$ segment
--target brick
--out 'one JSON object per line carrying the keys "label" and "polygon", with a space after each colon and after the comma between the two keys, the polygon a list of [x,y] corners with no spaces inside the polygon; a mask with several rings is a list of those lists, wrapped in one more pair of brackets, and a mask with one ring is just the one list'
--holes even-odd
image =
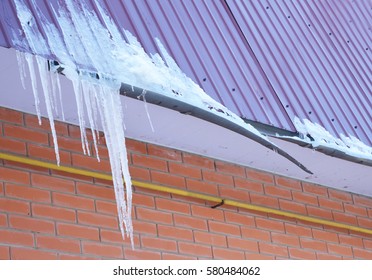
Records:
{"label": "brick", "polygon": [[305,207],[307,208],[308,215],[311,216],[317,217],[329,220],[333,220],[333,215],[331,210],[329,210],[321,208],[309,206]]}
{"label": "brick", "polygon": [[338,222],[345,223],[347,224],[358,225],[358,222],[356,216],[348,214],[336,212],[333,212],[333,216],[335,221]]}
{"label": "brick", "polygon": [[58,255],[60,260],[97,260],[102,258],[96,257],[88,256],[90,257],[79,255],[69,254],[59,253]]}
{"label": "brick", "polygon": [[190,205],[186,203],[174,201],[168,199],[160,198],[156,198],[156,205],[157,209],[186,214],[190,214]]}
{"label": "brick", "polygon": [[[138,141],[133,139],[126,138],[125,140],[127,149],[132,152],[136,152],[142,154],[147,154],[147,144],[143,142]],[[151,146],[151,144],[148,144],[148,146]]]}
{"label": "brick", "polygon": [[10,230],[0,229],[0,243],[12,244],[12,246],[17,245],[25,246],[29,246],[31,247],[34,245],[34,241],[33,234],[28,232],[19,232],[21,231]]}
{"label": "brick", "polygon": [[0,227],[7,227],[8,224],[7,219],[7,215],[5,214],[0,214]]}
{"label": "brick", "polygon": [[186,178],[186,185],[188,190],[203,193],[214,195],[219,195],[217,186],[213,183],[203,182],[205,181],[200,181],[188,178]]}
{"label": "brick", "polygon": [[335,233],[324,231],[316,229],[313,229],[313,235],[314,239],[317,239],[325,241],[338,243],[339,242],[338,235]]}
{"label": "brick", "polygon": [[234,182],[233,183],[233,178],[232,176],[223,174],[208,170],[202,170],[203,175],[203,179],[206,181],[213,182],[219,184],[233,186]]}
{"label": "brick", "polygon": [[277,197],[281,197],[287,199],[292,199],[291,191],[283,188],[270,185],[268,185],[264,187],[265,194],[268,195]]}
{"label": "brick", "polygon": [[214,160],[201,156],[187,153],[183,153],[183,162],[191,165],[200,167],[206,169],[215,169]]}
{"label": "brick", "polygon": [[[345,243],[352,245],[351,244],[352,242],[355,246],[359,246],[360,245],[359,242],[360,241],[359,237],[353,236],[346,236],[346,235],[343,237],[348,237],[351,239]],[[364,245],[364,248],[367,249],[372,249],[372,239],[370,240],[366,239],[363,239],[362,241]],[[341,237],[340,235],[340,239],[341,241]]]}
{"label": "brick", "polygon": [[284,225],[284,223],[283,222],[266,219],[256,217],[256,224],[257,228],[266,229],[272,231],[274,231],[285,232]]}
{"label": "brick", "polygon": [[106,244],[98,243],[87,241],[83,241],[82,244],[82,249],[83,253],[88,254],[106,257],[111,258],[118,258],[122,259],[123,257],[123,250],[121,246],[110,245]]}
{"label": "brick", "polygon": [[52,176],[55,177],[62,177],[65,179],[79,181],[83,181],[88,183],[92,183],[94,182],[94,178],[92,177],[76,174],[74,174],[62,171],[56,170],[50,170]]}
{"label": "brick", "polygon": [[324,253],[316,252],[317,258],[319,260],[341,260],[342,258],[341,256],[331,255],[333,254]]}
{"label": "brick", "polygon": [[345,256],[352,257],[353,255],[352,249],[350,246],[346,246],[337,244],[328,243],[327,245],[328,249],[328,252],[331,253],[340,255]]}
{"label": "brick", "polygon": [[[157,235],[157,229],[156,224],[135,220],[133,220],[133,224],[134,232],[149,235]],[[158,229],[159,228],[163,225],[158,225]]]}
{"label": "brick", "polygon": [[5,136],[20,139],[23,141],[32,142],[47,145],[49,144],[48,134],[45,132],[38,131],[24,127],[20,126],[5,124],[3,126]]}
{"label": "brick", "polygon": [[98,186],[90,184],[82,183],[77,182],[76,185],[77,193],[83,195],[100,199],[112,200],[113,202],[115,199],[115,195],[114,190],[112,186]]}
{"label": "brick", "polygon": [[194,238],[196,243],[201,243],[214,246],[227,247],[227,243],[226,236],[207,232],[194,231]]}
{"label": "brick", "polygon": [[319,203],[320,207],[329,209],[337,211],[344,211],[343,204],[340,202],[335,201],[325,198],[320,197],[319,199]]}
{"label": "brick", "polygon": [[96,205],[96,212],[102,213],[104,214],[108,214],[112,216],[116,216],[117,214],[117,206],[115,202],[113,202],[97,200],[95,201]]}
{"label": "brick", "polygon": [[233,212],[229,212],[225,211],[224,214],[226,223],[235,223],[240,225],[249,226],[255,226],[255,222],[253,217],[246,214],[242,214]]}
{"label": "brick", "polygon": [[246,254],[246,259],[249,260],[274,260],[275,258],[275,256],[262,254],[251,253],[247,253],[246,251],[245,256]]}
{"label": "brick", "polygon": [[[75,138],[79,139],[81,138],[81,134],[80,127],[75,125],[69,124],[68,126],[67,124],[68,132],[70,134],[68,134],[71,138]],[[90,129],[84,129],[86,130],[86,134],[89,142],[93,141],[92,140],[92,134]]]}
{"label": "brick", "polygon": [[5,195],[8,197],[18,198],[20,199],[29,200],[35,202],[41,202],[50,203],[51,201],[51,196],[49,191],[33,188],[32,187],[13,184],[6,184],[5,187]]}
{"label": "brick", "polygon": [[93,227],[83,226],[75,224],[59,223],[57,223],[57,234],[61,236],[76,237],[74,238],[84,239],[95,240],[99,240],[99,233],[98,228]]}
{"label": "brick", "polygon": [[269,231],[253,228],[245,227],[241,227],[242,237],[245,238],[249,238],[249,239],[265,241],[270,242],[271,240],[270,232]]}
{"label": "brick", "polygon": [[307,210],[305,205],[291,201],[280,199],[279,200],[280,209],[291,212],[295,213],[299,213],[305,215],[307,215]]}
{"label": "brick", "polygon": [[0,211],[12,213],[16,213],[25,215],[29,215],[30,213],[30,206],[29,202],[22,201],[5,198],[0,197]]}
{"label": "brick", "polygon": [[288,251],[287,247],[278,245],[270,244],[262,242],[259,244],[260,253],[272,254],[273,255],[281,257],[288,257]]}
{"label": "brick", "polygon": [[354,214],[358,216],[363,216],[368,217],[367,209],[365,207],[355,206],[357,205],[348,204],[344,203],[345,213]]}
{"label": "brick", "polygon": [[354,257],[358,259],[361,259],[372,260],[372,251],[370,250],[366,250],[358,248],[353,248]]}
{"label": "brick", "polygon": [[236,260],[241,260],[245,259],[245,255],[243,251],[237,250],[228,249],[220,248],[213,248],[213,258],[216,259]]}
{"label": "brick", "polygon": [[290,234],[299,236],[303,236],[312,237],[312,233],[311,228],[299,225],[289,224],[290,223],[285,223],[285,230],[287,234]]}
{"label": "brick", "polygon": [[303,182],[303,189],[305,193],[308,193],[323,196],[327,197],[328,195],[328,191],[326,187],[316,185],[309,183]]}
{"label": "brick", "polygon": [[182,161],[182,153],[179,151],[166,147],[157,146],[152,144],[147,144],[148,152],[149,155],[173,161]]}
{"label": "brick", "polygon": [[31,218],[29,217],[18,216],[10,215],[9,218],[9,226],[16,229],[25,230],[29,231],[54,234],[55,233],[55,229],[54,222],[45,220]]}
{"label": "brick", "polygon": [[192,241],[193,239],[193,234],[192,230],[188,229],[173,227],[175,226],[158,225],[158,235],[161,237],[178,240]]}
{"label": "brick", "polygon": [[326,242],[319,240],[312,239],[308,238],[300,237],[301,248],[318,251],[325,252],[327,252],[327,247]]}
{"label": "brick", "polygon": [[177,175],[173,175],[168,173],[159,172],[151,170],[150,172],[152,180],[154,183],[158,183],[174,187],[182,188],[186,188],[186,183],[185,178]]}
{"label": "brick", "polygon": [[201,170],[202,169],[194,167],[185,165],[185,164],[174,162],[170,162],[168,163],[169,167],[169,171],[170,173],[180,175],[185,177],[197,179],[202,179]]}
{"label": "brick", "polygon": [[205,218],[210,220],[214,220],[223,221],[224,219],[224,212],[221,210],[217,209],[213,209],[209,207],[205,206],[193,205],[191,205],[192,214],[193,216]]}
{"label": "brick", "polygon": [[[50,129],[50,124],[48,119],[43,117],[42,119],[42,123],[40,126],[37,116],[28,114],[25,114],[25,125],[30,128],[32,129],[41,130],[45,130],[46,132],[50,132],[51,128]],[[68,134],[67,124],[62,122],[56,121],[54,121],[54,123],[57,135],[62,135],[67,136]]]}
{"label": "brick", "polygon": [[144,181],[150,181],[151,179],[150,175],[150,171],[148,169],[134,166],[129,166],[129,171],[132,178],[133,179]]}
{"label": "brick", "polygon": [[41,188],[62,192],[74,192],[75,190],[75,185],[73,181],[44,175],[40,174],[37,174],[33,173],[32,175],[31,173],[31,179],[32,185]]}
{"label": "brick", "polygon": [[[346,235],[339,234],[339,236],[340,244],[349,245],[353,247],[362,247],[364,246],[363,241],[363,239],[359,237],[354,236]],[[372,246],[372,243],[371,244]]]}
{"label": "brick", "polygon": [[177,250],[177,242],[174,240],[165,239],[157,237],[143,236],[141,238],[141,243],[144,248],[166,251],[176,252]]}
{"label": "brick", "polygon": [[14,139],[2,138],[1,136],[0,141],[0,148],[2,151],[6,151],[19,154],[26,155],[26,143]]}
{"label": "brick", "polygon": [[[33,144],[28,142],[27,146],[28,152],[28,156],[36,159],[40,159],[52,162],[56,162],[56,156],[54,148],[38,145]],[[71,161],[70,153],[65,151],[59,150],[60,163],[63,165],[63,164],[68,165],[72,162]]]}
{"label": "brick", "polygon": [[71,154],[72,161],[72,165],[75,167],[79,167],[90,170],[94,170],[107,173],[111,172],[111,169],[110,164],[108,160],[102,159],[99,162],[96,157],[91,156],[73,153],[74,154]]}
{"label": "brick", "polygon": [[57,254],[56,252],[52,252],[44,251],[38,249],[30,248],[12,247],[11,250],[11,259],[14,260],[53,260],[57,259]]}
{"label": "brick", "polygon": [[2,181],[23,184],[28,184],[30,183],[30,179],[29,172],[26,172],[9,168],[4,167],[0,166],[0,177]]}
{"label": "brick", "polygon": [[276,243],[277,244],[281,244],[290,246],[295,247],[299,247],[300,243],[299,238],[296,236],[292,236],[285,234],[273,232],[271,234],[272,238],[272,242]]}
{"label": "brick", "polygon": [[43,248],[47,249],[60,251],[65,252],[79,253],[80,251],[80,244],[78,240],[63,238],[52,236],[45,236],[40,235],[36,236],[37,248]]}
{"label": "brick", "polygon": [[234,177],[234,184],[236,188],[239,188],[244,189],[250,191],[262,193],[264,192],[263,185],[262,183],[257,182],[246,179],[247,178]]}
{"label": "brick", "polygon": [[237,176],[244,177],[245,177],[245,171],[244,167],[234,164],[226,162],[216,161],[216,170],[219,172],[226,173]]}
{"label": "brick", "polygon": [[293,202],[294,201],[300,203],[301,203],[318,206],[318,197],[314,195],[308,194],[302,192],[292,191]]}
{"label": "brick", "polygon": [[256,170],[246,168],[246,175],[248,179],[253,179],[251,180],[259,181],[265,183],[274,183],[274,179],[273,175],[269,173],[263,172]]}
{"label": "brick", "polygon": [[355,204],[359,206],[367,206],[368,208],[372,208],[372,198],[370,198],[362,196],[357,195],[353,195],[354,203]]}
{"label": "brick", "polygon": [[22,170],[28,172],[32,174],[34,172],[40,173],[49,174],[49,169],[32,165],[26,164],[27,163],[16,162],[4,160],[4,165],[8,167],[9,168],[13,168],[18,170]]}
{"label": "brick", "polygon": [[225,187],[221,186],[220,188],[219,186],[220,197],[227,198],[240,201],[249,202],[250,200],[249,192],[244,190],[235,189],[230,187]]}
{"label": "brick", "polygon": [[58,207],[48,205],[38,204],[32,204],[32,215],[35,217],[42,217],[51,219],[64,221],[75,222],[76,220],[76,214],[74,210]]}
{"label": "brick", "polygon": [[317,259],[316,253],[314,252],[309,251],[297,248],[288,248],[289,254],[291,259],[300,259],[309,260],[313,260]]}
{"label": "brick", "polygon": [[137,218],[140,220],[152,221],[153,222],[164,224],[172,224],[172,215],[171,213],[163,212],[155,210],[144,208],[136,207]]}
{"label": "brick", "polygon": [[[119,230],[114,231],[105,229],[100,229],[100,242],[116,243],[120,245],[124,245],[131,246],[131,241],[129,237],[125,235],[124,234],[124,238]],[[133,235],[133,244],[136,248],[140,246],[140,241],[138,235]]]}
{"label": "brick", "polygon": [[[66,151],[81,153],[83,153],[83,151],[81,142],[80,138],[79,140],[67,137],[58,137],[58,142],[59,150]],[[50,143],[53,143],[53,141],[50,141]]]}
{"label": "brick", "polygon": [[186,256],[179,255],[175,254],[167,253],[162,253],[162,260],[194,260],[198,259],[196,257]]}
{"label": "brick", "polygon": [[207,222],[205,219],[198,218],[187,216],[174,214],[174,222],[176,226],[179,226],[193,229],[206,230],[208,229]]}
{"label": "brick", "polygon": [[6,108],[4,107],[0,107],[0,120],[3,122],[10,122],[10,123],[23,125],[23,113],[15,110]]}
{"label": "brick", "polygon": [[368,218],[366,218],[358,217],[357,220],[358,220],[358,224],[359,226],[367,228],[372,229],[372,219]]}
{"label": "brick", "polygon": [[221,233],[229,235],[232,235],[241,236],[240,230],[239,226],[235,225],[227,224],[219,222],[209,220],[208,223],[210,232]]}
{"label": "brick", "polygon": [[230,248],[234,248],[252,252],[258,252],[258,242],[256,241],[239,238],[229,236],[228,238],[227,236],[228,243],[228,247]]}
{"label": "brick", "polygon": [[180,253],[190,255],[202,257],[212,258],[212,250],[210,246],[199,244],[190,243],[182,242],[178,242],[178,248]]}
{"label": "brick", "polygon": [[116,229],[118,228],[118,221],[116,217],[101,214],[86,212],[82,212],[78,211],[78,215],[77,216],[79,225],[80,224],[82,224],[94,226],[105,228],[109,228]]}
{"label": "brick", "polygon": [[95,207],[94,200],[92,199],[81,197],[80,196],[61,193],[53,193],[52,197],[53,199],[53,204],[56,205],[70,208],[88,210],[93,210],[94,212]]}
{"label": "brick", "polygon": [[290,189],[302,191],[302,189],[301,182],[297,180],[289,178],[279,176],[275,176],[275,180],[277,185],[283,187],[290,188]]}
{"label": "brick", "polygon": [[255,193],[250,193],[250,195],[251,203],[253,204],[267,206],[273,208],[279,208],[279,202],[278,198],[272,197],[268,197],[268,196]]}
{"label": "brick", "polygon": [[12,259],[10,257],[9,250],[10,248],[6,246],[0,246],[0,260],[8,260]]}
{"label": "brick", "polygon": [[125,259],[130,260],[160,260],[161,258],[161,253],[147,250],[142,250],[138,249],[132,250],[134,249],[125,248],[124,251],[124,255]]}
{"label": "brick", "polygon": [[349,193],[333,189],[328,189],[329,198],[336,200],[339,200],[345,203],[346,202],[352,202],[353,200],[352,195]]}
{"label": "brick", "polygon": [[164,160],[147,156],[143,155],[136,154],[132,154],[132,158],[133,164],[137,166],[144,167],[155,170],[164,171],[168,171],[168,169],[167,162]]}

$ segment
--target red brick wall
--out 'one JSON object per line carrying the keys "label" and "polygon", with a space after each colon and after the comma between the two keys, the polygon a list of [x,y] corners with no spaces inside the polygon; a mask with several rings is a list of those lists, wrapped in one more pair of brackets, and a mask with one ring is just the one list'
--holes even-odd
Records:
{"label": "red brick wall", "polygon": [[[131,248],[128,240],[122,241],[118,226],[112,183],[106,181],[0,160],[0,259],[78,259],[82,258],[179,259],[213,258],[218,259],[340,259],[345,258],[372,259],[372,236],[252,211],[226,206],[211,210],[209,202],[135,187],[133,196],[134,204],[133,214],[135,250]],[[132,177],[136,179],[207,194],[233,199],[372,229],[372,199],[299,181],[212,159],[128,139],[127,144],[130,154],[130,165]],[[48,121],[44,119],[40,127],[35,116],[11,110],[0,108],[0,151],[21,155],[50,162],[56,162]],[[72,166],[110,173],[107,151],[102,137],[100,148],[101,164],[92,156],[84,156],[81,147],[79,129],[75,126],[56,122],[62,165]]]}

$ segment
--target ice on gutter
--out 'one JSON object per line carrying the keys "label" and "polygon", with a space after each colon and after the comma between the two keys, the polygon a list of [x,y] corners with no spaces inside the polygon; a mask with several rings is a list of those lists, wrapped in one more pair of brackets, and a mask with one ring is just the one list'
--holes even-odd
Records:
{"label": "ice on gutter", "polygon": [[365,144],[355,137],[353,136],[347,136],[340,134],[339,138],[333,135],[320,125],[312,122],[307,119],[300,120],[299,118],[295,117],[294,119],[294,123],[296,130],[300,133],[301,137],[290,137],[301,142],[306,143],[315,149],[327,150],[344,154],[344,155],[358,160],[359,162],[368,161],[372,162],[372,147]]}
{"label": "ice on gutter", "polygon": [[[39,90],[35,73],[39,73],[52,132],[57,161],[59,163],[57,138],[54,126],[54,120],[58,106],[57,97],[61,97],[59,90],[58,73],[61,72],[72,81],[77,104],[83,153],[91,154],[85,128],[90,127],[93,133],[93,140],[98,161],[97,138],[97,121],[101,121],[108,147],[121,231],[132,238],[133,232],[131,220],[131,180],[129,172],[125,142],[125,133],[120,96],[122,84],[131,85],[144,90],[137,96],[146,101],[149,92],[157,93],[164,98],[180,101],[202,112],[213,114],[221,120],[234,126],[234,130],[260,143],[284,156],[308,172],[306,168],[285,152],[271,142],[250,124],[245,123],[242,119],[207,95],[202,89],[183,73],[158,39],[156,39],[159,54],[147,54],[134,36],[126,30],[119,30],[99,2],[95,2],[99,15],[87,8],[86,1],[66,0],[64,5],[56,10],[50,6],[58,23],[58,27],[49,22],[38,8],[36,0],[32,0],[35,15],[31,12],[23,0],[15,0],[18,17],[22,27],[23,40],[19,40],[19,36],[15,33],[13,42],[16,48],[25,52],[18,52],[22,80],[25,76],[24,61],[27,63],[34,93],[36,106],[39,102]],[[59,61],[58,66],[54,67],[50,60]],[[37,112],[40,120],[40,112],[37,106]],[[34,54],[34,58],[26,52]],[[35,60],[38,70],[36,72]]]}

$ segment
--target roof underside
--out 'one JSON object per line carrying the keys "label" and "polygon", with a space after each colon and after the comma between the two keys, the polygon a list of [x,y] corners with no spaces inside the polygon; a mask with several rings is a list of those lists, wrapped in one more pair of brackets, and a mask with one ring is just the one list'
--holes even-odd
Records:
{"label": "roof underside", "polygon": [[[184,72],[195,81],[211,96],[242,117],[265,124],[295,132],[293,123],[294,117],[306,118],[321,125],[336,136],[341,133],[355,136],[368,145],[372,145],[372,70],[371,37],[372,15],[372,2],[367,0],[363,1],[245,1],[233,0],[220,1],[206,0],[190,1],[130,0],[114,1],[100,0],[120,30],[127,29],[135,35],[148,53],[160,53],[154,39],[158,37]],[[22,39],[21,29],[13,1],[9,0],[0,2],[0,46],[18,48],[14,43],[14,38]],[[37,23],[45,20],[59,26],[53,10],[58,10],[58,1],[44,1],[36,1],[37,7],[30,1],[24,1],[33,12]],[[94,0],[86,0],[87,5],[99,14]],[[45,18],[39,18],[36,9],[40,9]]]}

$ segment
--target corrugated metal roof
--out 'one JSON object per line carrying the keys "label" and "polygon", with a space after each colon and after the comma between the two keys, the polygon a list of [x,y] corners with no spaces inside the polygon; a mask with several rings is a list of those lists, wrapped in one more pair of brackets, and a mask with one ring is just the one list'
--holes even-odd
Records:
{"label": "corrugated metal roof", "polygon": [[[372,20],[371,1],[248,1],[228,0],[224,1],[204,0],[187,1],[141,0],[128,0],[116,1],[100,0],[107,10],[120,30],[127,29],[137,37],[148,53],[159,52],[153,38],[159,38],[184,72],[195,81],[211,96],[242,117],[289,130],[295,130],[292,121],[295,116],[317,122],[336,135],[342,133],[356,136],[367,144],[372,144],[372,132],[371,33]],[[9,0],[0,2],[0,44],[7,47],[16,47],[12,42],[13,35],[22,39],[13,1]],[[58,8],[58,0],[50,1],[36,1],[38,7],[34,7],[33,1],[24,1],[34,13],[37,24],[44,20],[59,26],[51,7]],[[95,0],[86,0],[86,4],[99,14]],[[36,8],[44,13],[45,19],[37,18]]]}

